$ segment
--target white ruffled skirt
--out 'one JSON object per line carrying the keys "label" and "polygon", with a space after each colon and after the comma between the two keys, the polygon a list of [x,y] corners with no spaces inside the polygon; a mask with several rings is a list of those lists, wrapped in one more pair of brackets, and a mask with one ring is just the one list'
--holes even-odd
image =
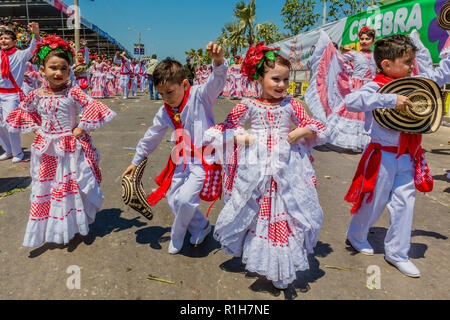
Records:
{"label": "white ruffled skirt", "polygon": [[95,221],[95,216],[101,206],[103,199],[103,195],[100,189],[98,178],[94,175],[93,164],[94,158],[98,164],[99,157],[98,153],[91,143],[90,138],[88,139],[90,158],[81,146],[80,140],[76,138],[76,145],[69,146],[70,151],[61,149],[57,139],[47,139],[43,144],[35,140],[32,146],[30,168],[32,180],[30,201],[31,205],[29,218],[24,239],[23,246],[32,247],[39,246],[45,242],[51,242],[61,244],[67,244],[76,234],[87,235],[89,231],[89,225]]}
{"label": "white ruffled skirt", "polygon": [[[239,167],[234,180],[231,196],[220,213],[215,227],[214,236],[220,243],[225,253],[242,258],[247,270],[264,276],[273,281],[281,281],[287,285],[296,279],[296,272],[309,268],[307,254],[313,253],[313,249],[317,242],[323,218],[323,213],[319,203],[315,183],[314,171],[307,153],[300,144],[290,146],[285,140],[277,144],[271,154],[267,154],[267,148],[262,147],[258,148],[256,143],[239,154]],[[241,157],[246,157],[245,162]]]}

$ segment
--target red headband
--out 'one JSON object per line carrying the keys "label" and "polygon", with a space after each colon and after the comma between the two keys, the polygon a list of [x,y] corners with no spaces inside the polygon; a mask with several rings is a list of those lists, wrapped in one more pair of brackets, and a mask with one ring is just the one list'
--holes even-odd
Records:
{"label": "red headband", "polygon": [[358,34],[358,38],[361,37],[361,34],[366,31],[374,32],[376,31],[372,28],[368,26],[363,26],[365,27],[362,27]]}

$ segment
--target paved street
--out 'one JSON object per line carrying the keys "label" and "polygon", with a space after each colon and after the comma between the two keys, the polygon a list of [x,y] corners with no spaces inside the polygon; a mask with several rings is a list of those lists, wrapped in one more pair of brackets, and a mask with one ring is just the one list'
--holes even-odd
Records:
{"label": "paved street", "polygon": [[[389,226],[389,215],[387,211],[371,230],[369,240],[376,252],[372,257],[357,254],[345,245],[345,234],[351,217],[349,204],[343,200],[360,158],[360,154],[343,153],[335,148],[320,146],[314,153],[318,193],[325,217],[315,254],[310,256],[310,270],[298,273],[298,280],[285,292],[274,289],[270,281],[256,275],[245,272],[239,260],[226,255],[210,234],[203,245],[196,247],[188,245],[188,236],[181,254],[171,255],[167,253],[173,216],[164,199],[154,209],[154,219],[149,221],[122,203],[120,176],[132,159],[135,146],[152,122],[153,116],[161,105],[161,101],[152,101],[142,95],[126,100],[119,98],[110,98],[102,100],[119,114],[113,121],[93,134],[94,143],[101,153],[102,189],[106,199],[87,237],[77,237],[66,246],[47,244],[35,249],[21,247],[28,218],[30,189],[29,162],[14,165],[9,161],[0,162],[0,235],[0,299],[225,299],[301,299],[449,299],[450,280],[448,274],[450,260],[449,235],[450,231],[449,204],[450,185],[446,171],[450,166],[450,127],[441,127],[436,134],[424,136],[423,146],[435,180],[435,190],[429,194],[417,194],[410,256],[423,275],[418,279],[408,278],[384,261],[383,240]],[[144,185],[147,192],[156,186],[150,177],[155,177],[165,165],[172,145],[167,141],[169,134],[151,157],[145,173]],[[238,101],[223,99],[216,103],[215,109],[216,122],[221,122]],[[70,266],[79,266],[81,278],[80,289],[69,289],[66,282],[71,279]],[[381,289],[370,289],[366,286],[369,266],[379,273]],[[213,226],[224,203],[218,200],[209,214]],[[22,141],[27,157],[33,134],[25,134]],[[171,282],[148,280],[149,275]],[[210,203],[202,203],[201,208],[205,213]]]}

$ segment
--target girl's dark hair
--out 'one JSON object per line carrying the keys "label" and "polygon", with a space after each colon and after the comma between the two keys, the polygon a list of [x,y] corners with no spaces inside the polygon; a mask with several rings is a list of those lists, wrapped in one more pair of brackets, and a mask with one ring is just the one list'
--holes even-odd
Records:
{"label": "girl's dark hair", "polygon": [[17,39],[17,38],[16,34],[12,31],[8,29],[2,31],[1,30],[0,35],[4,35],[5,34],[10,36],[13,41],[16,41]]}
{"label": "girl's dark hair", "polygon": [[46,64],[51,57],[55,56],[63,59],[66,60],[69,66],[72,65],[72,60],[68,55],[66,51],[58,51],[52,50],[54,51],[49,52],[45,58],[44,59],[43,64],[44,68]]}
{"label": "girl's dark hair", "polygon": [[374,58],[379,69],[382,70],[381,63],[384,59],[385,60],[395,61],[395,59],[403,57],[403,55],[409,51],[416,53],[418,49],[414,44],[410,38],[404,35],[397,34],[390,36],[378,40],[375,42],[374,53]]}
{"label": "girl's dark hair", "polygon": [[284,66],[286,66],[290,71],[291,67],[291,64],[289,60],[277,54],[275,56],[275,61],[266,58],[258,71],[263,77],[265,73],[266,73],[271,69],[275,68],[275,65],[278,64]]}
{"label": "girl's dark hair", "polygon": [[157,65],[154,71],[153,76],[154,85],[157,86],[169,82],[177,84],[181,84],[186,77],[186,73],[183,65],[177,61],[170,58],[166,58]]}
{"label": "girl's dark hair", "polygon": [[370,30],[366,30],[362,32],[361,33],[359,36],[359,38],[364,34],[373,39],[372,40],[376,39],[375,38],[375,31]]}

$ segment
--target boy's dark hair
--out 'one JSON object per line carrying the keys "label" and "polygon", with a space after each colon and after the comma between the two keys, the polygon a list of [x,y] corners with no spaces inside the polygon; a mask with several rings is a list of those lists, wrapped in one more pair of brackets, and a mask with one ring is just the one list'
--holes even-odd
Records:
{"label": "boy's dark hair", "polygon": [[409,51],[416,52],[419,50],[408,36],[396,34],[396,35],[389,36],[378,40],[375,42],[374,53],[374,58],[376,62],[377,67],[382,70],[381,62],[386,59],[388,60],[395,61],[395,59],[400,58]]}
{"label": "boy's dark hair", "polygon": [[0,35],[4,35],[5,34],[11,37],[12,40],[15,41],[17,40],[17,38],[16,34],[12,31],[8,29],[2,31],[1,30]]}
{"label": "boy's dark hair", "polygon": [[187,79],[185,70],[182,64],[177,61],[170,58],[167,58],[160,62],[156,67],[154,71],[153,76],[154,86],[158,86],[169,82],[177,84],[181,84],[185,78]]}
{"label": "boy's dark hair", "polygon": [[275,61],[273,61],[269,59],[264,59],[264,61],[262,65],[258,71],[260,75],[264,76],[264,74],[268,72],[268,69],[272,69],[275,68],[276,63],[277,64],[285,66],[290,69],[291,69],[291,64],[289,60],[277,54],[275,56]]}
{"label": "boy's dark hair", "polygon": [[156,53],[155,55],[154,53],[152,56],[152,59],[156,59],[157,57]]}

